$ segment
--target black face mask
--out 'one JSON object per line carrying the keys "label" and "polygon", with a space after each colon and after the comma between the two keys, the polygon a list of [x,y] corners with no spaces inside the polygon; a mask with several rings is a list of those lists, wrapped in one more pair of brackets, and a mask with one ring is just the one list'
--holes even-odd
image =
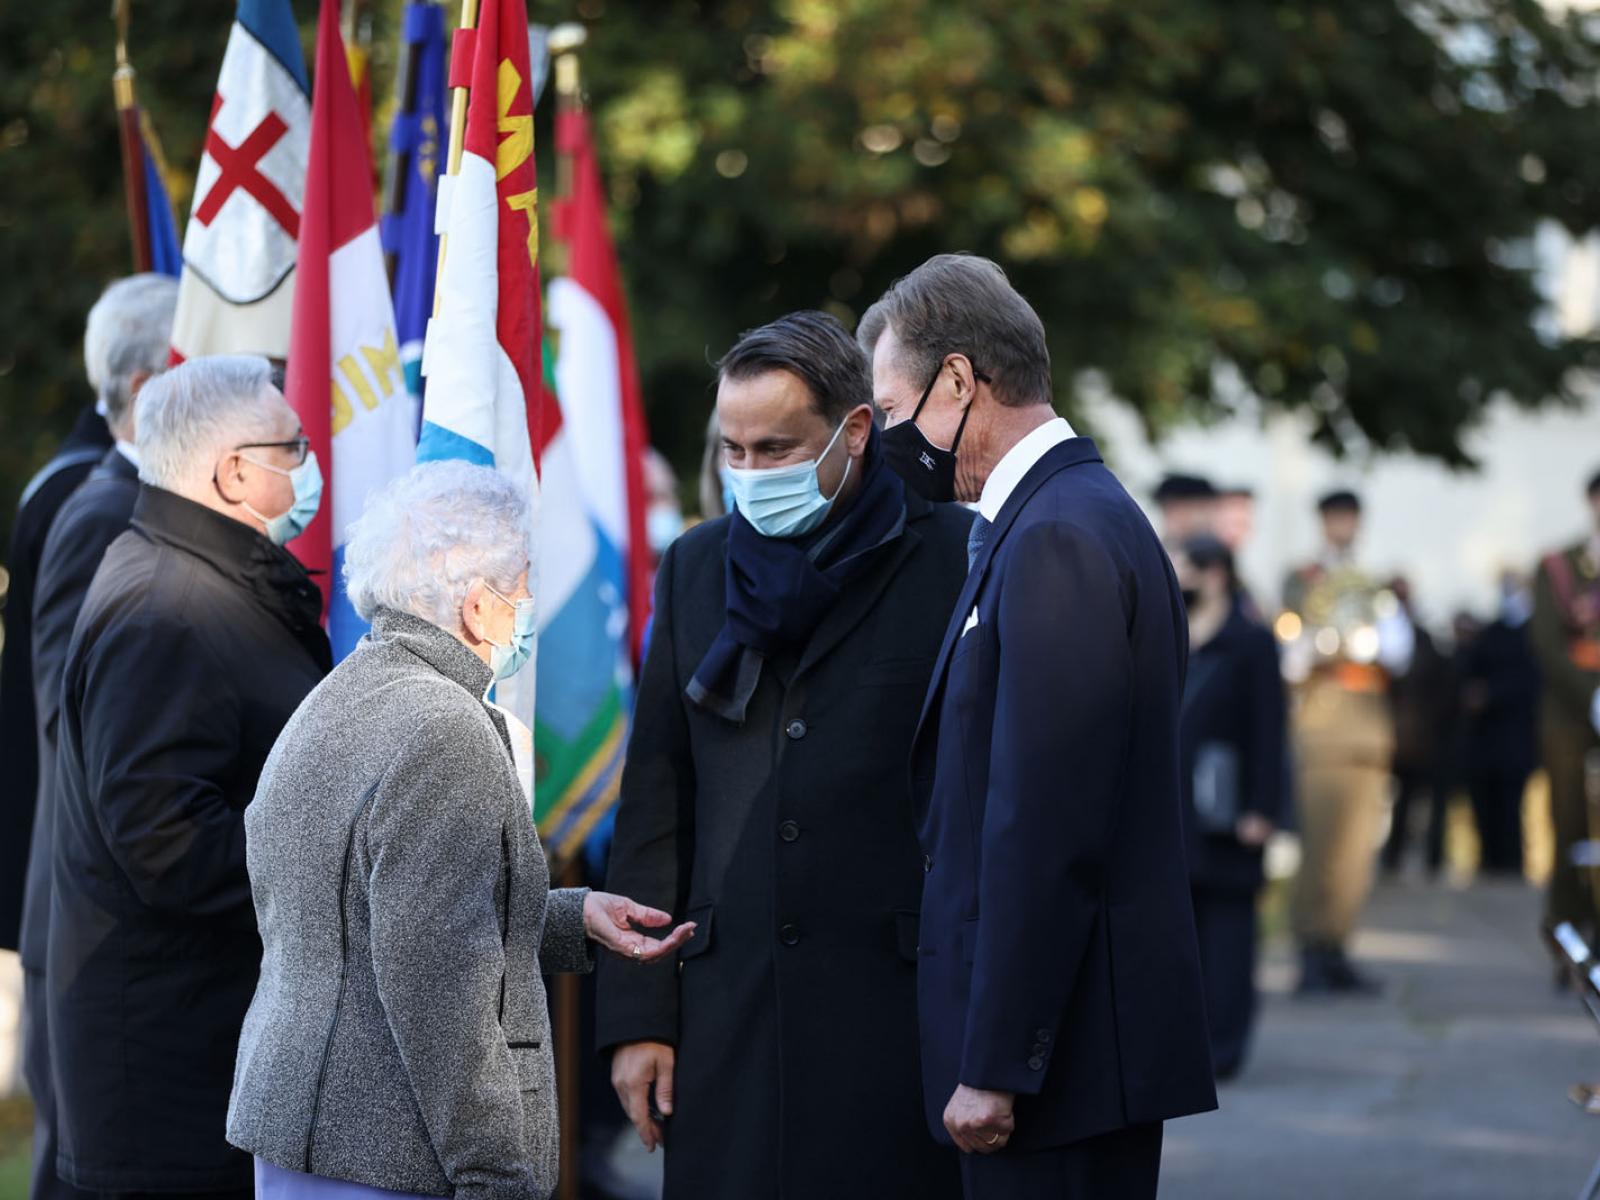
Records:
{"label": "black face mask", "polygon": [[1193,610],[1200,601],[1200,592],[1198,588],[1183,588],[1181,591],[1181,596],[1186,607],[1186,609]]}
{"label": "black face mask", "polygon": [[[912,491],[933,502],[952,502],[955,497],[955,476],[957,452],[971,408],[970,401],[963,414],[951,447],[947,450],[934,446],[921,431],[916,422],[943,369],[942,362],[925,388],[910,419],[882,431],[882,444],[887,463]],[[973,368],[974,377],[985,383],[990,382],[989,377]]]}

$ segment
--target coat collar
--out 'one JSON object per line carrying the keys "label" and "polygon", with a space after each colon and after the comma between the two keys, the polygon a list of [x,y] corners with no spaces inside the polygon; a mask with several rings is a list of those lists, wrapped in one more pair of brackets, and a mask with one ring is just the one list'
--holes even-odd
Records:
{"label": "coat collar", "polygon": [[1053,447],[1038,460],[1012,492],[993,523],[993,527],[973,564],[956,605],[936,662],[919,724],[919,733],[926,724],[943,687],[944,674],[953,650],[998,547],[1022,510],[1048,479],[1069,468],[1102,461],[1095,443],[1088,437],[1074,437]]}
{"label": "coat collar", "polygon": [[452,633],[429,621],[411,614],[388,608],[379,608],[372,620],[372,639],[398,645],[417,657],[441,675],[464,688],[476,699],[483,700],[493,680],[491,669]]}
{"label": "coat collar", "polygon": [[168,490],[142,483],[130,524],[153,542],[165,544],[203,561],[228,580],[245,589],[304,640],[319,644],[319,659],[329,658],[326,639],[320,632],[322,601],[320,592],[298,560],[252,528]]}

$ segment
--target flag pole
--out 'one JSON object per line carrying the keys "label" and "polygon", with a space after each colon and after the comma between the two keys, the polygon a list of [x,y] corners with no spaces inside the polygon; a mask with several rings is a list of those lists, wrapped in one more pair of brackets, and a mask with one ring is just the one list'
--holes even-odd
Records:
{"label": "flag pole", "polygon": [[[553,1012],[556,1033],[558,1105],[561,1119],[561,1164],[559,1200],[578,1200],[579,1123],[581,1063],[581,986],[577,975],[556,976]],[[548,46],[552,58],[558,115],[572,112],[581,102],[579,63],[577,53],[588,37],[583,25],[570,21],[551,30]],[[572,154],[563,148],[558,135],[556,163],[558,204],[570,198],[573,178]],[[552,240],[549,251],[543,252],[554,273],[566,274],[566,252],[563,243]],[[583,879],[577,855],[564,869],[561,884],[570,887],[581,886]]]}
{"label": "flag pole", "polygon": [[128,58],[127,37],[130,18],[130,0],[114,0],[112,15],[116,25],[116,68],[112,78],[124,175],[125,193],[135,272],[151,271],[153,261],[148,218],[148,199],[145,193],[143,151],[135,86],[136,74]]}
{"label": "flag pole", "polygon": [[[459,174],[463,152],[469,88],[461,85],[452,89],[450,128],[446,176],[453,177]],[[442,293],[447,245],[447,234],[441,231],[435,289],[434,314],[438,314]],[[479,0],[462,0],[460,30],[476,28]],[[455,74],[453,60],[450,73]]]}

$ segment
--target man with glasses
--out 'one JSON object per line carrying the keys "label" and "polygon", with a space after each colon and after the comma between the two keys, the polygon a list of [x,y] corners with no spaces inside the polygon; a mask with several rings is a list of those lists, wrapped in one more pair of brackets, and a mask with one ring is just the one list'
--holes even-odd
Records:
{"label": "man with glasses", "polygon": [[283,545],[304,529],[318,508],[322,481],[296,417],[271,382],[267,360],[243,356],[193,359],[147,384],[137,400],[137,446],[141,483],[129,528],[107,550],[83,603],[61,670],[55,775],[46,989],[58,1133],[57,1173],[69,1184],[108,1195],[249,1196],[252,1176],[250,1157],[226,1145],[223,1134],[239,1031],[257,979],[261,951],[245,864],[243,815],[269,751],[291,715],[331,666],[318,589]]}

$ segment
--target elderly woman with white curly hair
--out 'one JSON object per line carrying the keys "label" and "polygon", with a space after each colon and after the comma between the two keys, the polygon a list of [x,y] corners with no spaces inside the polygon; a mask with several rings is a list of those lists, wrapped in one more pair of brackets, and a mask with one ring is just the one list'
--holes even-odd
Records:
{"label": "elderly woman with white curly hair", "polygon": [[246,815],[248,865],[264,950],[260,980],[242,1032],[227,1126],[229,1142],[255,1155],[258,1198],[421,1196],[518,1200],[549,1195],[556,1180],[558,1150],[556,1094],[543,973],[589,970],[591,940],[639,962],[671,955],[693,932],[683,925],[658,941],[633,930],[669,924],[670,916],[619,897],[577,889],[554,891],[512,756],[504,717],[484,697],[525,662],[532,635],[526,499],[508,478],[488,468],[452,462],[423,464],[379,494],[353,529],[347,550],[348,595],[372,632],[300,706],[276,744]]}

